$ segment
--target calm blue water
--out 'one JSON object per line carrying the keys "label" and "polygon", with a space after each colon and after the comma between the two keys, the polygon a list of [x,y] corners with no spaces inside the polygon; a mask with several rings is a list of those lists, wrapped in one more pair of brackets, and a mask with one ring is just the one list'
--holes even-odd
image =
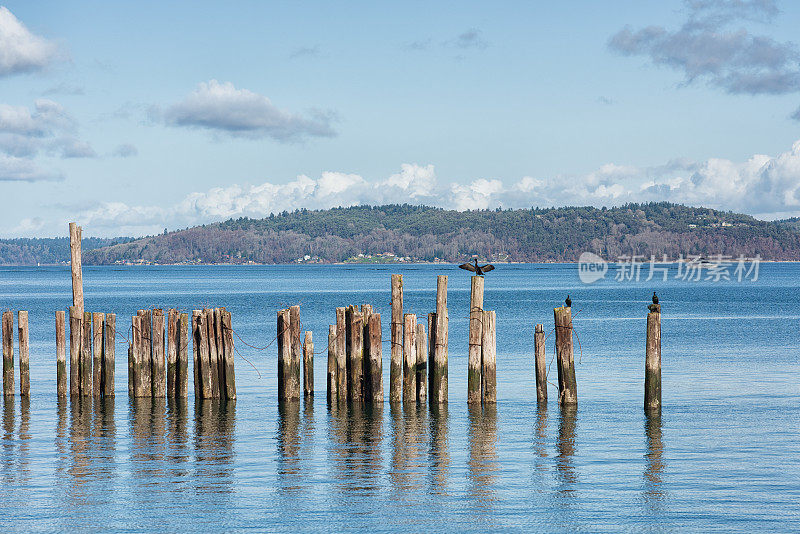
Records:
{"label": "calm blue water", "polygon": [[[117,399],[101,402],[59,402],[55,394],[54,312],[71,304],[70,272],[64,268],[0,268],[0,308],[30,311],[32,398],[6,398],[0,423],[0,531],[208,531],[252,529],[272,531],[320,530],[419,531],[796,531],[800,529],[800,303],[800,264],[761,264],[758,282],[691,282],[679,280],[621,283],[610,279],[588,286],[579,282],[575,265],[502,265],[486,279],[485,308],[497,310],[497,408],[469,408],[466,403],[466,377],[469,275],[451,266],[85,267],[86,309],[116,313],[119,331],[140,308],[225,306],[232,312],[234,329],[249,344],[264,347],[275,337],[277,309],[299,303],[304,328],[313,330],[318,351],[324,348],[336,305],[371,303],[384,318],[384,340],[388,340],[389,274],[404,274],[406,311],[424,316],[435,308],[435,274],[450,274],[450,404],[435,410],[396,407],[327,409],[325,398],[326,355],[316,356],[316,399],[278,408],[275,345],[262,352],[237,342],[237,348],[252,364],[236,359],[238,399],[235,403],[195,402],[191,394],[187,404],[127,398],[125,340],[117,347]],[[570,293],[581,350],[576,353],[579,402],[577,411],[560,411],[551,386],[549,406],[537,410],[533,358],[533,325],[539,321],[552,330],[552,308],[562,302]],[[663,410],[660,418],[647,418],[642,408],[646,306],[654,288],[662,301]],[[385,388],[388,393],[388,347],[384,347]]]}

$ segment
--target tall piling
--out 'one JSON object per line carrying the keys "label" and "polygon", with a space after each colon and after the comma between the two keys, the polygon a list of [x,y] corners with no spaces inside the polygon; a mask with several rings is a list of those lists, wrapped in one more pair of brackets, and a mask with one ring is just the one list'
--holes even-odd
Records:
{"label": "tall piling", "polygon": [[[428,346],[425,325],[419,322],[416,326],[416,395],[417,401],[423,404],[427,401],[427,366]],[[429,327],[433,325],[429,318]]]}
{"label": "tall piling", "polygon": [[403,371],[403,402],[416,402],[417,398],[416,374],[417,360],[417,317],[413,314],[404,314],[403,349],[404,362]]}
{"label": "tall piling", "polygon": [[105,318],[105,314],[96,312],[92,314],[92,324],[93,340],[92,345],[93,349],[92,353],[93,357],[92,364],[92,395],[97,397],[102,396],[102,387],[101,383],[102,373],[103,341],[103,333]]}
{"label": "tall piling", "polygon": [[115,349],[116,337],[115,314],[109,313],[105,315],[103,351],[103,361],[102,376],[101,380],[103,393],[104,397],[111,397],[115,396]]}
{"label": "tall piling", "polygon": [[314,352],[312,335],[312,331],[306,331],[305,333],[303,345],[303,379],[304,397],[313,397],[314,395],[313,357]]}
{"label": "tall piling", "polygon": [[335,349],[336,329],[336,325],[329,325],[327,351],[328,355],[327,362],[327,372],[326,376],[327,380],[327,401],[329,404],[335,402],[338,396],[337,389],[337,361]]}
{"label": "tall piling", "polygon": [[484,278],[480,276],[472,276],[471,283],[468,341],[469,345],[468,356],[468,380],[467,403],[480,403],[482,396],[481,392],[482,344],[483,309],[484,291]]}
{"label": "tall piling", "polygon": [[221,317],[222,321],[222,331],[225,361],[225,384],[226,398],[229,400],[235,400],[237,396],[236,391],[234,361],[234,353],[235,355],[232,325],[231,313],[223,309]]}
{"label": "tall piling", "polygon": [[366,336],[369,341],[368,343],[369,351],[365,358],[367,364],[367,376],[364,382],[369,384],[367,401],[374,403],[383,403],[384,398],[382,374],[382,343],[381,320],[380,314],[372,313],[369,318],[369,322],[366,331]]}
{"label": "tall piling", "polygon": [[348,388],[347,362],[346,345],[346,309],[343,307],[337,307],[335,311],[336,323],[336,337],[334,345],[337,363],[337,392],[339,401],[346,401]]}
{"label": "tall piling", "polygon": [[572,333],[573,329],[571,313],[571,308],[565,306],[554,309],[557,360],[559,390],[558,405],[572,405],[577,404],[577,387],[575,374]]}
{"label": "tall piling", "polygon": [[189,330],[189,317],[187,313],[180,313],[179,318],[177,363],[176,374],[176,385],[177,389],[176,396],[180,398],[188,398],[188,352]]}
{"label": "tall piling", "polygon": [[403,364],[404,342],[403,338],[404,328],[403,301],[403,282],[402,275],[394,274],[391,277],[391,319],[390,386],[389,398],[390,402],[400,402],[403,398]]}
{"label": "tall piling", "polygon": [[57,310],[55,313],[56,337],[56,365],[57,387],[57,397],[64,397],[68,395],[68,390],[66,356],[66,338],[65,321],[66,319],[64,310]]}
{"label": "tall piling", "polygon": [[69,387],[70,396],[75,396],[80,395],[80,368],[81,346],[82,324],[83,312],[75,305],[69,307],[70,331],[70,343],[69,348],[70,352]]}
{"label": "tall piling", "polygon": [[346,340],[347,360],[348,382],[348,397],[350,401],[357,402],[363,401],[364,361],[363,316],[360,310],[355,306],[349,306],[346,311]]}
{"label": "tall piling", "polygon": [[291,399],[299,399],[301,395],[302,342],[303,342],[301,335],[300,306],[295,304],[289,308],[290,324],[290,347],[291,345],[290,377],[289,386],[291,390]]}
{"label": "tall piling", "polygon": [[291,339],[289,309],[284,309],[277,312],[277,339],[278,361],[278,395],[279,401],[291,400],[291,389],[289,385],[290,380],[291,358]]}
{"label": "tall piling", "polygon": [[82,232],[82,228],[72,221],[69,225],[71,263],[72,294],[73,292],[73,305],[82,312],[84,307],[82,273],[82,253],[81,248]]}
{"label": "tall piling", "polygon": [[429,329],[429,351],[433,356],[428,372],[430,376],[429,398],[431,403],[446,403],[448,399],[448,366],[449,318],[447,306],[447,289],[448,277],[440,274],[437,278],[436,309],[433,325]]}
{"label": "tall piling", "polygon": [[661,337],[660,314],[660,304],[655,304],[647,316],[646,343],[645,379],[644,398],[644,406],[646,410],[659,410],[661,407]]}
{"label": "tall piling", "polygon": [[19,355],[20,379],[20,395],[24,397],[30,396],[30,382],[29,359],[29,336],[28,315],[28,311],[18,311],[18,318]]}
{"label": "tall piling", "polygon": [[491,404],[496,403],[497,399],[496,374],[496,315],[495,311],[483,311],[482,339],[482,402]]}
{"label": "tall piling", "polygon": [[545,335],[543,328],[543,324],[536,324],[534,336],[535,360],[535,369],[537,392],[537,403],[547,403],[546,362]]}
{"label": "tall piling", "polygon": [[3,355],[3,394],[7,396],[14,395],[14,364],[13,353],[14,349],[13,332],[13,313],[9,310],[2,313],[2,333]]}

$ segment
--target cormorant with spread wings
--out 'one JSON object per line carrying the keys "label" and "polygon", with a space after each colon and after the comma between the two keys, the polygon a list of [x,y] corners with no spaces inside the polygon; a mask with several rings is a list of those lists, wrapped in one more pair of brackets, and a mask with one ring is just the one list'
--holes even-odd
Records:
{"label": "cormorant with spread wings", "polygon": [[474,258],[474,263],[468,262],[458,266],[461,268],[475,273],[479,276],[483,276],[487,272],[491,271],[495,268],[492,264],[487,264],[479,267],[477,258]]}

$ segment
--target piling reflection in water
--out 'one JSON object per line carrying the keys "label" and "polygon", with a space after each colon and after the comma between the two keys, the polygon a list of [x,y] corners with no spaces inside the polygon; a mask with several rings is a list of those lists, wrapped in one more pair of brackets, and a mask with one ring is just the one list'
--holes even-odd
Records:
{"label": "piling reflection in water", "polygon": [[278,492],[283,493],[291,493],[299,491],[303,484],[301,473],[300,444],[300,400],[293,400],[280,400],[278,406],[278,425],[277,434],[278,456]]}
{"label": "piling reflection in water", "polygon": [[337,487],[344,493],[355,492],[364,495],[375,495],[380,487],[379,476],[382,470],[381,446],[383,437],[383,406],[370,403],[339,403],[330,405],[328,424],[333,475]]}
{"label": "piling reflection in water", "polygon": [[661,414],[660,409],[650,410],[645,412],[645,430],[647,446],[647,451],[645,455],[646,461],[646,466],[644,472],[644,498],[647,503],[652,504],[657,504],[666,497],[662,481],[662,474],[664,470],[661,419]]}
{"label": "piling reflection in water", "polygon": [[[195,404],[195,434],[194,438],[195,452],[195,491],[221,494],[230,494],[232,489],[234,470],[235,448],[236,400],[204,399],[196,399]],[[217,499],[214,504],[220,510],[224,508],[225,501]]]}
{"label": "piling reflection in water", "polygon": [[469,493],[473,497],[478,508],[486,511],[490,511],[492,502],[496,500],[496,476],[498,469],[497,436],[497,413],[495,404],[469,404],[468,409],[469,424],[468,429],[468,444],[469,454],[467,475],[470,482]]}
{"label": "piling reflection in water", "polygon": [[[4,396],[3,401],[3,408],[2,425],[3,429],[2,442],[2,480],[7,484],[14,482],[19,482],[23,483],[30,480],[30,402],[29,398],[24,397]],[[20,414],[19,427],[16,426],[16,402],[18,398],[20,403]]]}
{"label": "piling reflection in water", "polygon": [[445,494],[447,489],[450,466],[450,459],[448,437],[448,404],[432,403],[430,407],[429,437],[430,491],[434,494]]}
{"label": "piling reflection in water", "polygon": [[534,454],[533,459],[533,479],[535,484],[539,485],[550,468],[548,460],[548,449],[547,435],[548,413],[546,403],[537,403],[536,416],[532,445]]}
{"label": "piling reflection in water", "polygon": [[422,488],[422,479],[426,465],[424,456],[427,448],[426,413],[426,408],[415,403],[390,403],[390,412],[392,427],[392,447],[389,474],[393,489],[402,495],[417,492]]}
{"label": "piling reflection in water", "polygon": [[577,406],[573,405],[564,405],[560,407],[560,414],[557,446],[556,467],[558,479],[560,484],[559,495],[566,497],[572,497],[578,482],[577,474],[573,462],[573,457],[575,454],[575,441],[577,414]]}

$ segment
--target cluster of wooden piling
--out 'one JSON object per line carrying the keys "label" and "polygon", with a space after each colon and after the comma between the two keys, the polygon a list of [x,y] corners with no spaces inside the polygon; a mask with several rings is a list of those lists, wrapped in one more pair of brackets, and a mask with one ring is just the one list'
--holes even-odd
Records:
{"label": "cluster of wooden piling", "polygon": [[497,399],[496,376],[496,315],[495,311],[484,310],[484,278],[480,276],[472,276],[471,283],[469,322],[468,379],[468,388],[467,397],[468,403],[496,403]]}
{"label": "cluster of wooden piling", "polygon": [[69,310],[69,390],[67,386],[67,372],[65,348],[65,311],[56,311],[57,382],[57,395],[66,396],[68,391],[71,396],[114,396],[115,370],[115,340],[116,336],[115,313],[92,313],[83,311],[82,307],[72,305]]}
{"label": "cluster of wooden piling", "polygon": [[188,396],[188,315],[173,309],[169,309],[166,321],[162,308],[151,310],[140,310],[132,317],[131,338],[128,353],[128,394],[133,397],[184,398]]}
{"label": "cluster of wooden piling", "polygon": [[373,403],[382,403],[384,398],[382,375],[382,344],[381,315],[374,312],[370,303],[359,306],[340,307],[335,310],[336,324],[329,326],[328,336],[327,397],[329,403],[347,401]]}
{"label": "cluster of wooden piling", "polygon": [[[13,312],[9,310],[2,313],[2,339],[3,361],[3,396],[14,395],[14,335]],[[20,396],[30,396],[29,349],[28,311],[18,311],[18,336],[20,383]]]}
{"label": "cluster of wooden piling", "polygon": [[277,312],[278,379],[278,394],[279,400],[296,400],[300,398],[301,384],[301,368],[303,360],[303,340],[305,336],[301,337],[300,306],[295,305]]}
{"label": "cluster of wooden piling", "polygon": [[[234,357],[234,347],[231,314],[224,308],[192,310],[192,324],[194,376],[194,391],[196,398],[206,399],[213,398],[236,400]],[[178,354],[175,378],[176,388],[176,396],[186,396],[187,370],[186,360],[181,357],[181,345],[178,349]],[[180,322],[179,337],[184,341],[183,335],[185,320],[182,313]]]}

